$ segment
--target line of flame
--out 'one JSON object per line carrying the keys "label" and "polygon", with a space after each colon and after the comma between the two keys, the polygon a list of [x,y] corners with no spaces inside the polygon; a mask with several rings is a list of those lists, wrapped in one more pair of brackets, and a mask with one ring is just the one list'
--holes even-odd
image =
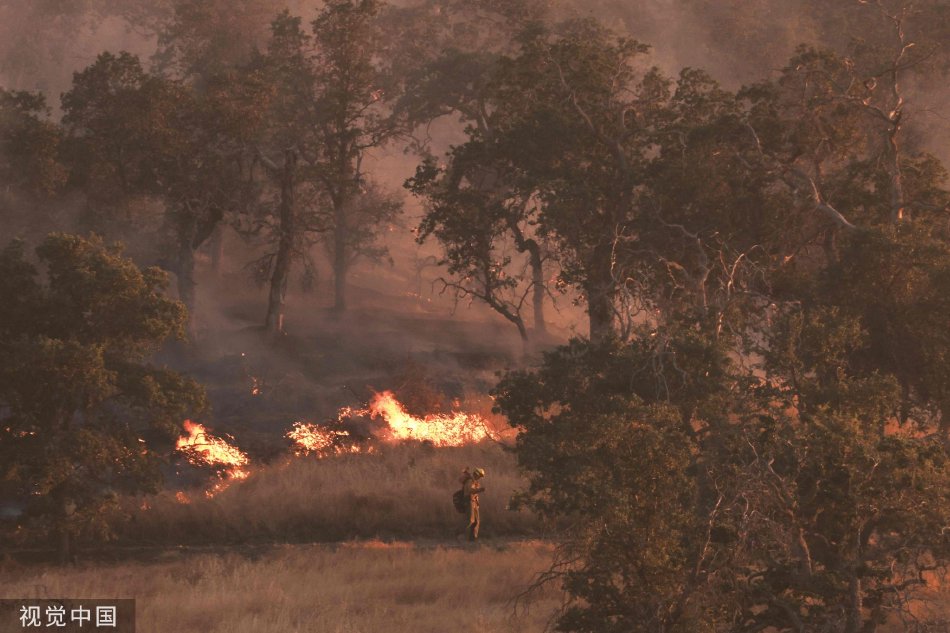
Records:
{"label": "line of flame", "polygon": [[383,431],[383,439],[392,442],[412,440],[430,442],[437,447],[461,446],[492,438],[493,434],[485,420],[479,415],[456,411],[450,414],[428,414],[423,417],[410,415],[390,390],[375,394],[366,409],[356,412],[385,422],[388,428]]}

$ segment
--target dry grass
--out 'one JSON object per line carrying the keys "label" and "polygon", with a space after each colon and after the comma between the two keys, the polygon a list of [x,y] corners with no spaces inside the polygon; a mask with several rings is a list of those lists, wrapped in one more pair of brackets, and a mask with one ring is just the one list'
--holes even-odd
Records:
{"label": "dry grass", "polygon": [[0,567],[0,586],[8,596],[31,598],[62,596],[136,599],[138,630],[151,633],[281,633],[304,632],[341,633],[541,632],[560,602],[554,588],[537,593],[528,608],[515,611],[512,599],[551,561],[551,546],[538,542],[525,542],[497,548],[422,548],[406,543],[385,544],[363,543],[275,547],[256,557],[237,554],[168,554],[173,560],[112,564],[89,564],[67,569],[44,567]]}
{"label": "dry grass", "polygon": [[403,445],[386,448],[377,454],[344,456],[322,459],[298,457],[257,469],[248,480],[236,483],[209,500],[199,492],[192,494],[192,504],[179,504],[169,492],[149,500],[150,509],[136,512],[132,521],[120,528],[120,542],[128,544],[217,544],[247,542],[286,542],[337,541],[357,538],[408,539],[422,538],[453,542],[463,532],[468,517],[457,513],[451,503],[451,494],[459,487],[458,476],[464,466],[482,466],[487,470],[486,493],[482,495],[483,538],[538,536],[540,525],[529,513],[508,511],[506,507],[513,492],[525,486],[511,454],[491,442],[473,446],[437,449],[420,445]]}

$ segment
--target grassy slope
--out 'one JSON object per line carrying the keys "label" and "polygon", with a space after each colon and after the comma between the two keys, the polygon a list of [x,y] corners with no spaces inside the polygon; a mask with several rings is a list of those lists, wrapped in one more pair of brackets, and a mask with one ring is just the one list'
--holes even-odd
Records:
{"label": "grassy slope", "polygon": [[464,466],[482,466],[488,472],[481,501],[484,538],[537,536],[540,532],[538,521],[528,512],[513,512],[505,509],[513,492],[526,486],[515,466],[513,455],[490,442],[479,445],[444,449],[409,444],[382,448],[378,454],[353,455],[325,458],[292,458],[256,469],[248,480],[236,483],[211,499],[192,493],[192,504],[178,504],[169,492],[150,500],[151,509],[135,511],[133,521],[121,528],[119,541],[128,544],[224,544],[228,543],[336,541],[357,538],[413,539],[421,538],[452,542],[463,532],[468,516],[457,514],[451,503],[451,493],[459,487],[458,476]]}
{"label": "grassy slope", "polygon": [[65,569],[35,566],[24,568],[0,565],[0,585],[8,595],[22,597],[70,596],[136,598],[138,630],[151,632],[254,633],[330,632],[391,633],[541,632],[559,604],[559,595],[552,587],[534,595],[528,609],[516,609],[512,601],[552,559],[550,545],[524,542],[501,547],[457,548],[420,548],[407,543],[367,543],[335,546],[282,546],[255,557],[236,554],[172,555],[175,559],[157,562],[128,562],[110,565],[91,564]]}

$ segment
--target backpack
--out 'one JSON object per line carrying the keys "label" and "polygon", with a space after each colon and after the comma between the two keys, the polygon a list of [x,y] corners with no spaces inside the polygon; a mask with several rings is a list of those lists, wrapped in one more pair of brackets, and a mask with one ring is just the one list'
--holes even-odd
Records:
{"label": "backpack", "polygon": [[453,493],[452,500],[453,504],[457,512],[464,515],[470,511],[469,504],[469,498],[464,493],[464,489],[460,489]]}

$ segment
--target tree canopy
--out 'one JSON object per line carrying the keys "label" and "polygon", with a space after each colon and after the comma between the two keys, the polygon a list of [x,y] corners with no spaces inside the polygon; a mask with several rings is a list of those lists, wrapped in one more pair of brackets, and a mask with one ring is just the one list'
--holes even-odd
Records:
{"label": "tree canopy", "polygon": [[[777,77],[730,94],[701,72],[688,69],[672,80],[636,61],[647,49],[582,22],[528,41],[506,66],[512,75],[493,114],[502,120],[499,147],[515,183],[539,198],[538,226],[555,240],[564,277],[585,293],[592,335],[546,355],[538,370],[512,372],[497,386],[497,408],[522,428],[517,453],[531,483],[521,501],[565,526],[562,555],[550,572],[572,596],[557,624],[564,631],[874,631],[889,621],[914,618],[915,592],[949,562],[945,532],[948,450],[945,396],[946,327],[947,175],[939,160],[906,142],[904,80],[917,62],[909,59],[910,32],[862,57],[802,46]],[[936,624],[917,621],[917,631]]]}
{"label": "tree canopy", "polygon": [[[543,579],[559,581],[569,597],[556,625],[563,631],[871,633],[901,617],[908,630],[931,631],[937,624],[914,619],[919,592],[947,568],[950,476],[950,246],[948,177],[924,96],[944,94],[950,12],[940,0],[857,0],[853,2],[668,0],[662,9],[716,26],[703,40],[729,52],[710,69],[659,67],[657,51],[670,50],[670,41],[647,42],[540,0],[428,0],[391,6],[375,0],[327,0],[310,16],[277,9],[270,0],[243,0],[232,14],[228,3],[176,0],[155,9],[162,22],[153,66],[126,52],[104,52],[75,76],[56,122],[42,94],[0,90],[0,200],[23,198],[33,205],[79,203],[104,226],[144,233],[147,215],[160,262],[177,276],[178,296],[188,308],[196,305],[196,252],[226,221],[253,240],[256,276],[269,284],[265,328],[282,334],[287,284],[298,261],[312,274],[321,254],[334,278],[332,301],[337,313],[347,308],[347,279],[356,261],[387,259],[384,234],[406,216],[400,196],[380,186],[373,162],[385,147],[402,148],[417,168],[405,184],[422,206],[414,238],[438,244],[443,288],[483,303],[517,328],[523,342],[546,331],[546,311],[556,290],[572,296],[588,318],[586,334],[506,373],[495,390],[497,408],[520,430],[515,452],[529,484],[517,500],[558,526],[559,559]],[[93,528],[113,492],[155,489],[159,458],[179,420],[205,405],[199,388],[173,371],[149,365],[149,354],[183,330],[186,308],[164,296],[166,277],[156,269],[141,269],[102,241],[54,233],[29,256],[25,243],[13,242],[0,256],[0,489],[29,500],[31,521],[65,538]],[[606,1],[594,4],[648,21],[650,8]],[[771,9],[792,21],[757,28]],[[436,123],[450,127],[444,138],[432,138]]]}
{"label": "tree canopy", "polygon": [[72,537],[101,532],[106,526],[103,511],[119,494],[155,491],[161,482],[158,467],[163,456],[168,454],[182,420],[206,408],[204,392],[196,383],[167,368],[151,365],[147,358],[170,338],[183,336],[187,313],[181,303],[165,298],[166,276],[156,268],[141,270],[115,247],[94,239],[53,233],[36,249],[36,260],[29,259],[22,242],[12,242],[0,255],[0,453],[0,484],[5,492],[29,501],[25,514],[34,530],[59,536],[62,555],[69,555]]}

